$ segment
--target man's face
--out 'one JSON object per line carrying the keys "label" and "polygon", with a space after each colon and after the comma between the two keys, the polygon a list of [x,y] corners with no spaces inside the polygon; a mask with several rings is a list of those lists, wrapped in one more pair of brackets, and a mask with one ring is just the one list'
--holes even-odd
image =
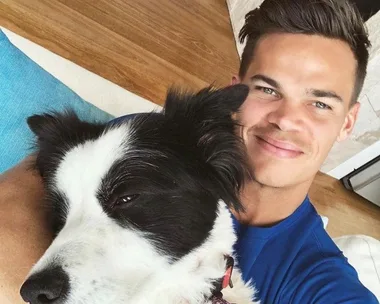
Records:
{"label": "man's face", "polygon": [[252,62],[244,78],[239,81],[250,86],[251,92],[241,108],[239,119],[242,124],[241,135],[248,149],[255,180],[264,185],[275,187],[293,186],[302,183],[309,182],[313,179],[334,143],[345,139],[353,128],[359,105],[350,106],[355,81],[356,61],[350,47],[344,42],[315,35],[291,34],[271,34],[262,38],[257,44]]}

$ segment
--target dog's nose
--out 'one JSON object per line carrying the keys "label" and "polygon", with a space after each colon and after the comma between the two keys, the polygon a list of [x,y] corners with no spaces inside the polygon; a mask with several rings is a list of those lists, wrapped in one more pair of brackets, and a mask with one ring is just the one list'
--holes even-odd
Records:
{"label": "dog's nose", "polygon": [[54,267],[40,272],[33,275],[27,279],[24,283],[21,288],[20,293],[24,301],[33,304],[47,304],[45,303],[54,304],[63,304],[68,295],[69,289],[69,278],[66,272],[60,267]]}

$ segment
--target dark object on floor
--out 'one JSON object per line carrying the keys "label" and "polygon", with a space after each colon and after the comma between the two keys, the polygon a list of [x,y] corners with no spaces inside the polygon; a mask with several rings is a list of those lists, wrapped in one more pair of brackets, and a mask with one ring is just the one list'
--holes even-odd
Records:
{"label": "dark object on floor", "polygon": [[380,9],[380,0],[350,0],[355,3],[359,10],[365,22],[366,21],[371,17],[377,13]]}

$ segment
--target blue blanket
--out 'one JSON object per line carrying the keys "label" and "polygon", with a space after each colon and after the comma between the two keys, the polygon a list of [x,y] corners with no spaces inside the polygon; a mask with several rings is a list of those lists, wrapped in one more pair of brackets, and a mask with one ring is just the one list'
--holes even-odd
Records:
{"label": "blue blanket", "polygon": [[108,121],[114,117],[85,101],[66,86],[38,65],[12,44],[8,39],[4,33],[0,30],[0,145],[0,174],[15,165],[21,160],[32,152],[33,134],[29,129],[26,122],[26,118],[31,115],[53,110],[59,111],[69,107],[75,110],[78,115],[83,119],[91,121]]}

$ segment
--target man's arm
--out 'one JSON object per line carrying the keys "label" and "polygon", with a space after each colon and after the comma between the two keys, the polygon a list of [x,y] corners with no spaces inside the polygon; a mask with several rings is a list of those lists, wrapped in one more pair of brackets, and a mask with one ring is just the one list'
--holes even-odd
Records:
{"label": "man's arm", "polygon": [[47,210],[43,206],[43,185],[38,173],[30,169],[33,158],[28,158],[17,166],[11,169],[0,176],[0,304],[20,304],[24,302],[19,294],[20,288],[26,276],[35,262],[39,259],[51,242],[52,234],[49,228],[47,217],[48,217]]}

